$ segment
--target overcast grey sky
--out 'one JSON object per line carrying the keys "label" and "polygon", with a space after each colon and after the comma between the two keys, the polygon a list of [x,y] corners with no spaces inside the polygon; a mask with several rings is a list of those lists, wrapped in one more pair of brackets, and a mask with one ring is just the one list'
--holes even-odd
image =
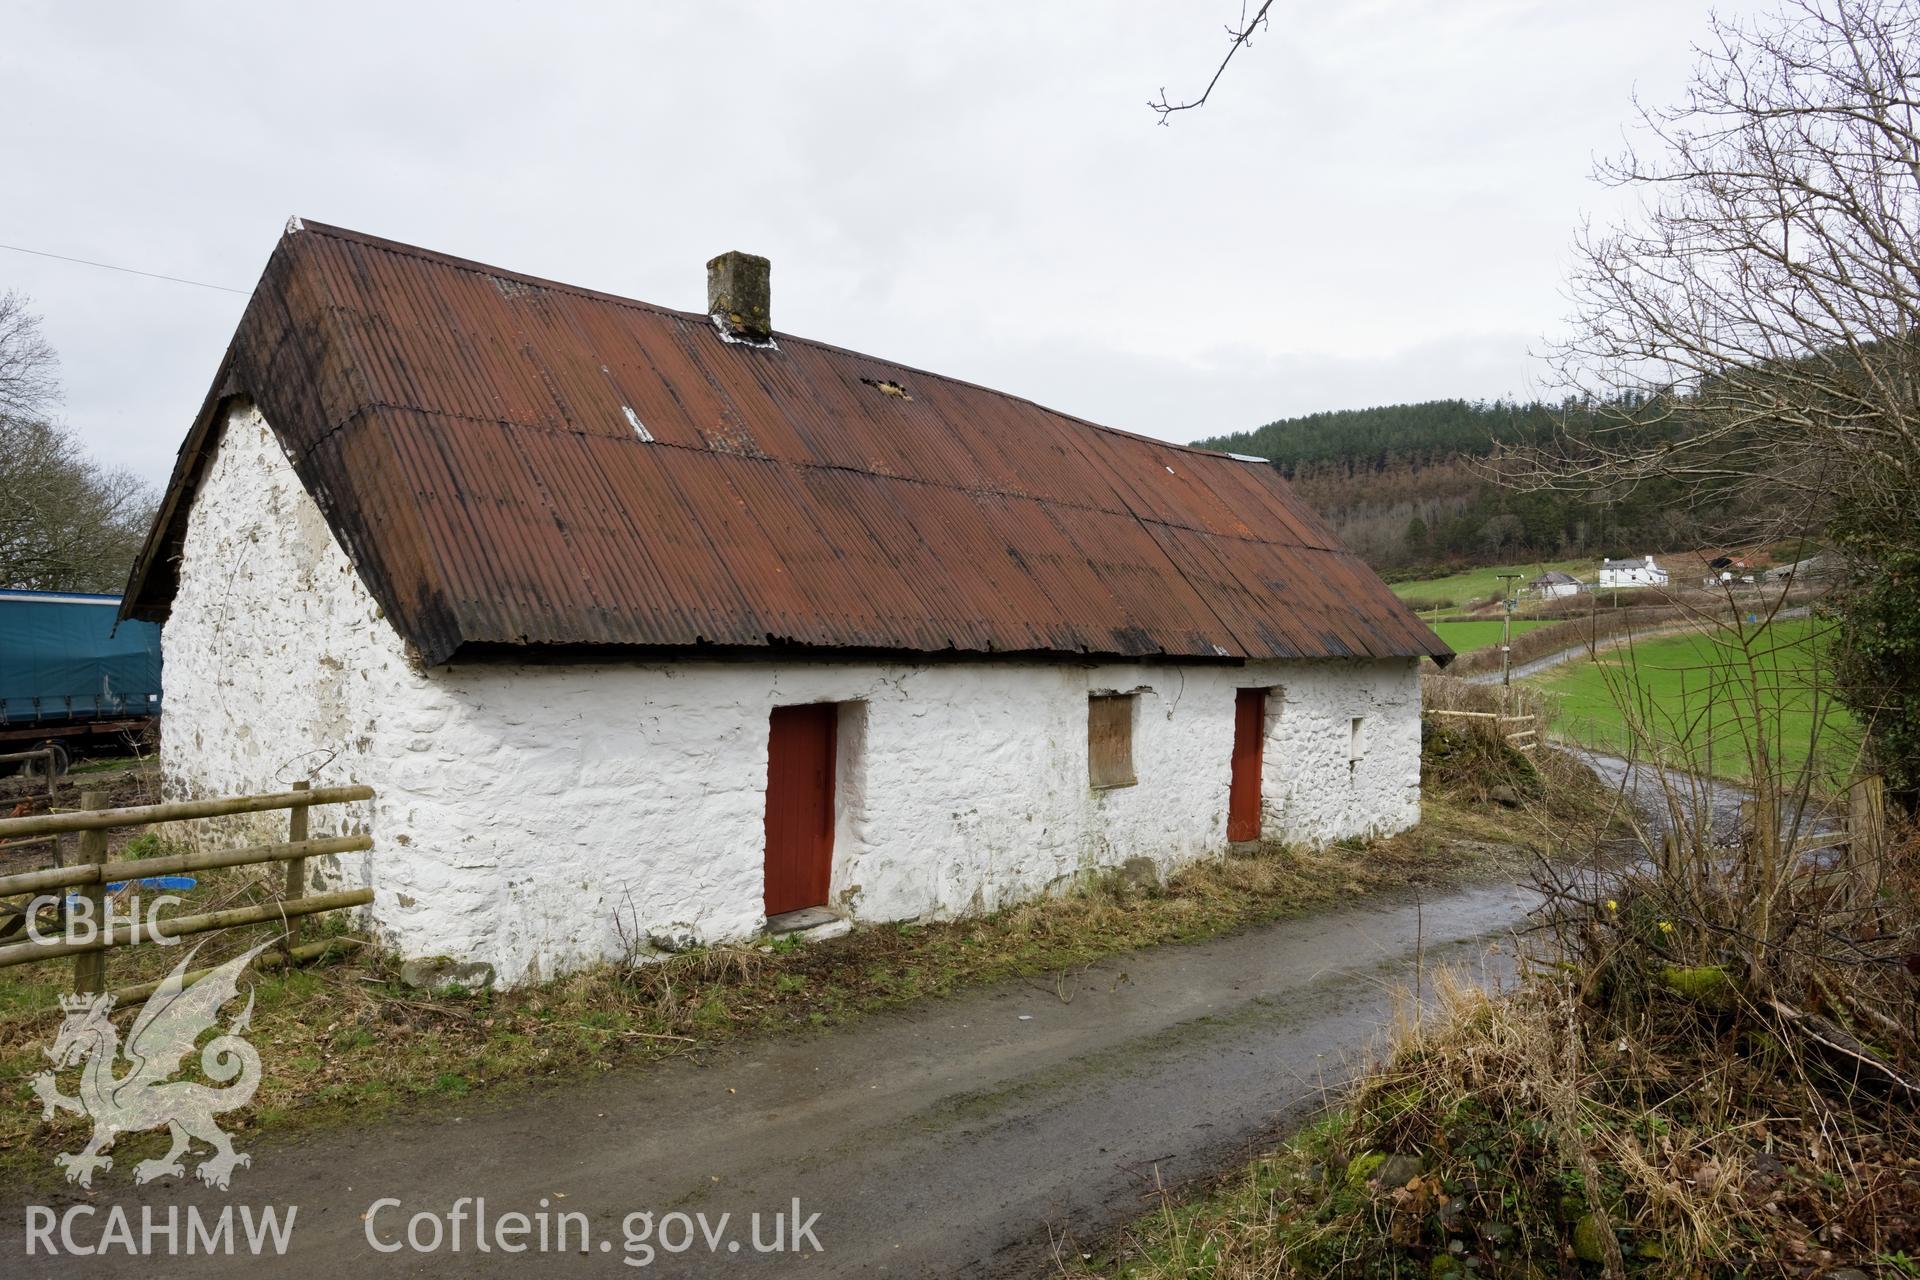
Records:
{"label": "overcast grey sky", "polygon": [[[775,327],[987,383],[1110,424],[1180,441],[1313,410],[1439,397],[1526,395],[1535,389],[1527,349],[1556,324],[1571,231],[1608,199],[1586,179],[1593,154],[1617,150],[1632,94],[1671,100],[1705,28],[1707,5],[1689,0],[1341,0],[1279,0],[1272,31],[1238,56],[1209,105],[1158,129],[1146,98],[1197,94],[1218,61],[1239,0],[1097,2],[533,4],[6,4],[0,39],[1,242],[249,289],[292,213],[682,309],[704,305],[704,260],[734,247],[772,258]],[[242,297],[0,251],[0,285],[30,293],[63,360],[65,414],[99,456],[162,480],[246,301]]]}

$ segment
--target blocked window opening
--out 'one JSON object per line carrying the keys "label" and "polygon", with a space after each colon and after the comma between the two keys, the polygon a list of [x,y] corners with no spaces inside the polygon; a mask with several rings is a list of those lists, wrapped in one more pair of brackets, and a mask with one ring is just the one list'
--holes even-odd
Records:
{"label": "blocked window opening", "polygon": [[1133,763],[1132,742],[1137,694],[1092,694],[1088,702],[1088,753],[1090,785],[1096,789],[1136,785],[1137,781]]}
{"label": "blocked window opening", "polygon": [[1357,765],[1364,755],[1364,735],[1365,717],[1354,717],[1351,721],[1349,753],[1348,753],[1350,769]]}

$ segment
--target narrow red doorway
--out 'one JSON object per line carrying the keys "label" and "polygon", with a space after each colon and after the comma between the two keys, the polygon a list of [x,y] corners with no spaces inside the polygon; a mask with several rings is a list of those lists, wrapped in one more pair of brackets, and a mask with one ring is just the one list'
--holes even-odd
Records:
{"label": "narrow red doorway", "polygon": [[1228,821],[1228,839],[1232,841],[1251,841],[1260,838],[1261,812],[1261,791],[1266,699],[1266,691],[1262,689],[1238,689],[1236,693]]}
{"label": "narrow red doorway", "polygon": [[829,897],[834,828],[836,705],[830,703],[777,708],[771,712],[765,825],[765,912],[770,917],[826,903]]}

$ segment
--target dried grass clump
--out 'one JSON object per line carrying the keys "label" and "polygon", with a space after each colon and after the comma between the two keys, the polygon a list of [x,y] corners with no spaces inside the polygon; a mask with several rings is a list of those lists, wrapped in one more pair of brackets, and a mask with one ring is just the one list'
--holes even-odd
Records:
{"label": "dried grass clump", "polygon": [[1599,1274],[1662,1276],[1818,1275],[1844,1265],[1880,1265],[1920,1248],[1920,1140],[1911,1111],[1884,1093],[1855,1099],[1848,1108],[1811,1104],[1791,1048],[1777,1043],[1729,1053],[1712,1037],[1669,1026],[1630,1036],[1594,1017],[1575,977],[1555,971],[1534,974],[1511,996],[1491,998],[1479,984],[1439,975],[1437,1010],[1404,1019],[1391,1056],[1320,1123],[1201,1201],[1164,1204],[1124,1245],[1118,1273],[1130,1277],[1518,1277]]}

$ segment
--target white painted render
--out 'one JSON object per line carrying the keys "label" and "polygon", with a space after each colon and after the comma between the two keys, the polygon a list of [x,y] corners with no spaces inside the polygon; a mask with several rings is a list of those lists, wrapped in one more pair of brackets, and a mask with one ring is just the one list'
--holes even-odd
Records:
{"label": "white painted render", "polygon": [[[832,905],[858,922],[940,917],[982,911],[1071,884],[1084,873],[1145,855],[1164,869],[1224,851],[1235,688],[1270,687],[1263,793],[1265,837],[1316,844],[1418,821],[1419,689],[1414,661],[1313,662],[1211,667],[1145,663],[672,661],[571,665],[457,663],[424,671],[411,662],[257,411],[234,410],[193,500],[176,598],[163,636],[169,669],[161,764],[170,798],[276,789],[311,772],[317,786],[358,781],[378,790],[372,803],[314,811],[314,833],[370,829],[375,851],[333,859],[325,874],[376,889],[370,926],[399,953],[488,961],[511,984],[622,953],[625,939],[677,927],[704,941],[746,938],[763,927],[763,819],[769,711],[777,705],[842,702]],[[1136,690],[1134,786],[1097,791],[1087,785],[1087,695]],[[225,823],[218,838],[277,834],[278,814]]]}

